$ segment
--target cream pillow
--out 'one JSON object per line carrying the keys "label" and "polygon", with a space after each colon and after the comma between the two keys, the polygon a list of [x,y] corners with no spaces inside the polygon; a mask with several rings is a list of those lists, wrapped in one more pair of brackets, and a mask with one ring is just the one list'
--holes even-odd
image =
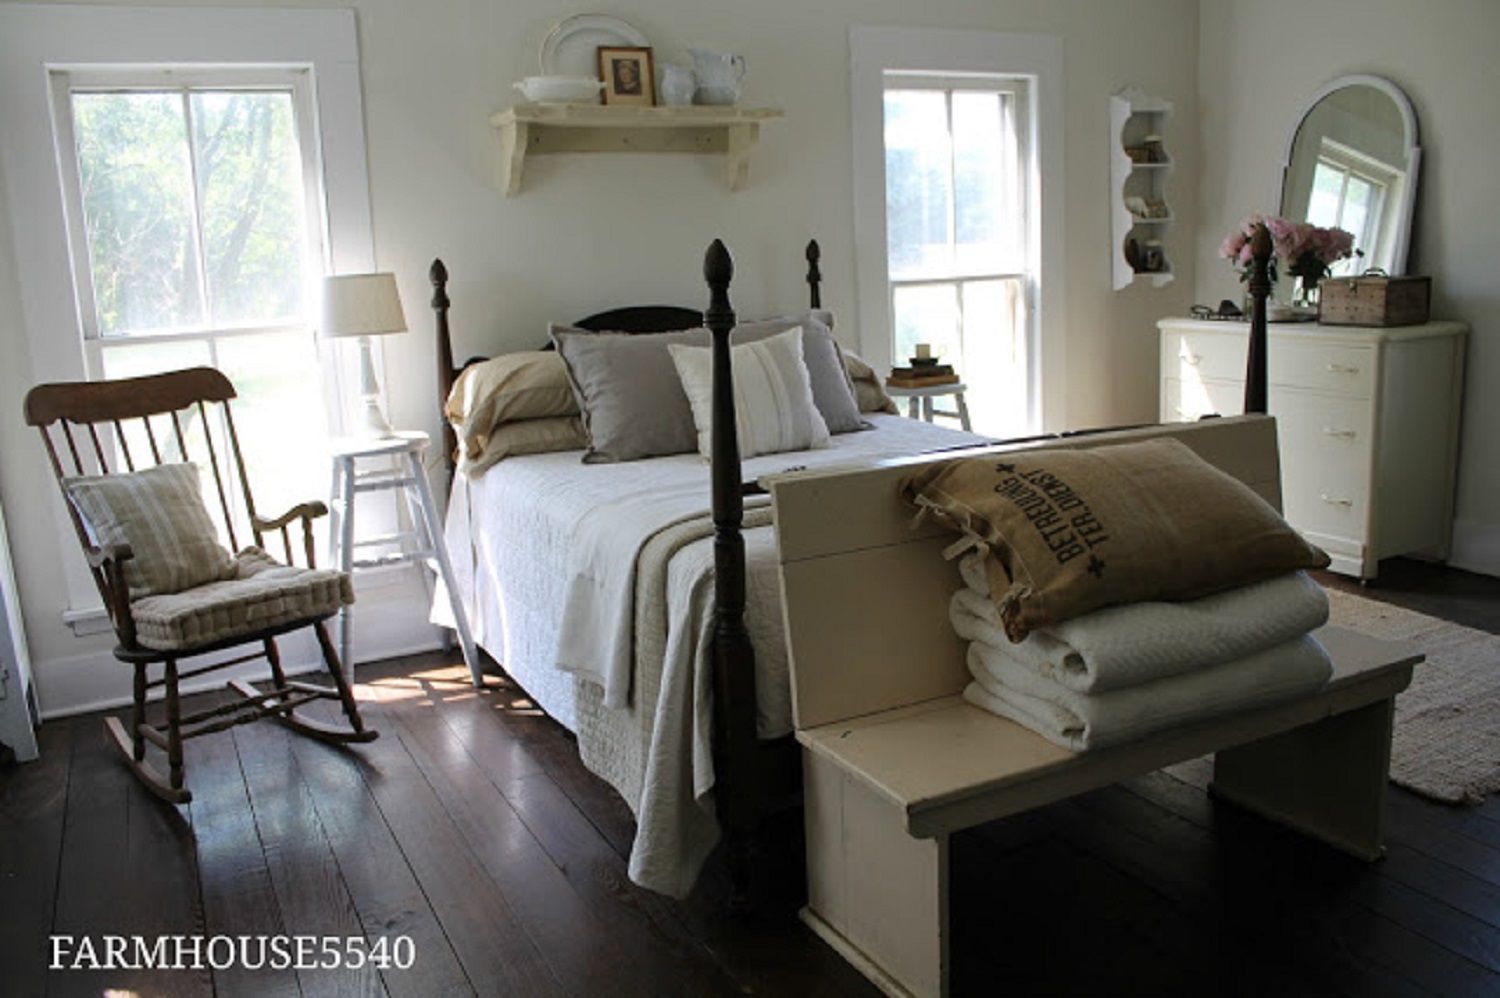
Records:
{"label": "cream pillow", "polygon": [[483,438],[483,444],[477,455],[463,454],[457,467],[471,478],[477,477],[498,462],[508,457],[565,451],[583,451],[588,445],[588,437],[579,416],[567,416],[525,420],[503,423]]}
{"label": "cream pillow", "polygon": [[[758,341],[730,346],[739,449],[741,457],[827,447],[830,439],[829,428],[814,403],[810,379],[802,355],[802,328],[798,327]],[[712,393],[712,349],[674,344],[668,348],[691,407],[697,432],[699,452],[705,457],[711,456]]]}
{"label": "cream pillow", "polygon": [[228,577],[234,566],[229,552],[219,543],[217,530],[204,505],[198,468],[192,463],[165,464],[138,472],[64,479],[64,487],[97,546],[128,544],[134,555],[122,565],[131,600],[150,595],[174,593]]}
{"label": "cream pillow", "polygon": [[562,359],[555,351],[528,351],[502,355],[467,367],[454,383],[444,407],[445,414],[460,436],[462,457],[475,460],[488,449],[490,436],[503,424],[518,421],[579,416],[579,409]]}
{"label": "cream pillow", "polygon": [[872,367],[855,353],[845,350],[842,355],[845,368],[852,382],[858,407],[861,413],[880,412],[899,414],[898,408],[887,392],[881,380]]}

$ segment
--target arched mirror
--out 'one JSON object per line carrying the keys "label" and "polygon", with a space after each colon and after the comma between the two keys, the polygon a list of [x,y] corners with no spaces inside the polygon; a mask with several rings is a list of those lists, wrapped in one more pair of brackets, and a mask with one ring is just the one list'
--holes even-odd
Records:
{"label": "arched mirror", "polygon": [[1417,122],[1408,98],[1396,85],[1378,76],[1356,75],[1337,78],[1318,90],[1293,128],[1282,163],[1280,214],[1289,219],[1342,228],[1354,234],[1356,248],[1364,253],[1331,268],[1336,276],[1356,274],[1375,267],[1395,276],[1405,272],[1420,155]]}

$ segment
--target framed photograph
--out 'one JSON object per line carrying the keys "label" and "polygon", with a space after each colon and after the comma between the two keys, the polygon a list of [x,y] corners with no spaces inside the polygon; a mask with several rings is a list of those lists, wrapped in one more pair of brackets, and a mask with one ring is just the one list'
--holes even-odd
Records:
{"label": "framed photograph", "polygon": [[601,46],[597,49],[600,78],[604,81],[603,102],[608,105],[629,105],[650,106],[655,104],[654,70],[651,47],[613,47]]}

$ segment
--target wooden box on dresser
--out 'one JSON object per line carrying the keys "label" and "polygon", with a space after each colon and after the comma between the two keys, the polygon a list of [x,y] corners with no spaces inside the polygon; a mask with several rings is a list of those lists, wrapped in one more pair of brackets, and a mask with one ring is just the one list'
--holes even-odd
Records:
{"label": "wooden box on dresser", "polygon": [[[1291,323],[1270,325],[1267,349],[1269,412],[1277,418],[1285,515],[1290,522],[1330,554],[1334,571],[1369,580],[1377,575],[1379,559],[1414,552],[1445,559],[1450,541],[1467,325],[1457,322],[1430,322],[1421,325],[1387,328]],[[1192,421],[1211,413],[1230,415],[1242,412],[1248,335],[1248,323],[1168,318],[1158,323],[1161,337],[1160,420]]]}

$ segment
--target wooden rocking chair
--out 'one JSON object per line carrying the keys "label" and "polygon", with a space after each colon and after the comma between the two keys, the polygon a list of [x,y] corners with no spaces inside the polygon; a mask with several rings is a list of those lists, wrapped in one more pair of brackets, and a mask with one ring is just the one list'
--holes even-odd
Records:
{"label": "wooden rocking chair", "polygon": [[[146,647],[139,639],[123,565],[133,556],[129,545],[96,546],[63,481],[69,476],[111,475],[107,444],[113,432],[120,471],[136,471],[146,454],[132,454],[127,426],[143,425],[145,433],[135,435],[136,451],[149,450],[150,465],[163,465],[163,457],[188,462],[188,440],[201,438],[212,477],[232,552],[240,549],[232,506],[238,497],[254,544],[262,548],[265,534],[280,533],[288,567],[293,564],[292,524],[300,519],[306,569],[278,573],[292,587],[315,574],[312,520],[328,513],[323,502],[301,503],[278,517],[262,518],[256,512],[229,404],[237,395],[228,378],[213,368],[198,368],[132,379],[39,385],[28,392],[24,405],[26,423],[38,427],[72,521],[119,640],[114,655],[134,668],[133,708],[128,729],[114,716],[105,719],[106,730],[137,776],[159,797],[176,804],[192,800],[184,784],[183,743],[188,739],[269,717],[300,733],[334,743],[368,742],[379,734],[365,727],[324,623],[334,610],[263,627],[250,619],[209,641],[166,649]],[[178,687],[182,680],[263,657],[268,661],[274,688],[264,693],[240,679],[226,684],[241,700],[182,716]],[[334,688],[286,680],[275,636],[309,626],[313,628]],[[331,725],[296,713],[296,708],[321,698],[339,701],[348,727]],[[180,672],[180,660],[258,642],[258,651]],[[147,723],[147,692],[165,686],[165,721]],[[165,751],[170,771],[165,779],[146,759],[147,741]],[[147,667],[161,662],[165,669],[161,678],[150,680]],[[227,592],[241,584],[233,580],[212,584]],[[71,457],[72,472],[66,471],[59,450]],[[232,489],[236,474],[241,488],[237,497]],[[197,589],[200,600],[215,598]],[[223,422],[210,420],[215,411]]]}

